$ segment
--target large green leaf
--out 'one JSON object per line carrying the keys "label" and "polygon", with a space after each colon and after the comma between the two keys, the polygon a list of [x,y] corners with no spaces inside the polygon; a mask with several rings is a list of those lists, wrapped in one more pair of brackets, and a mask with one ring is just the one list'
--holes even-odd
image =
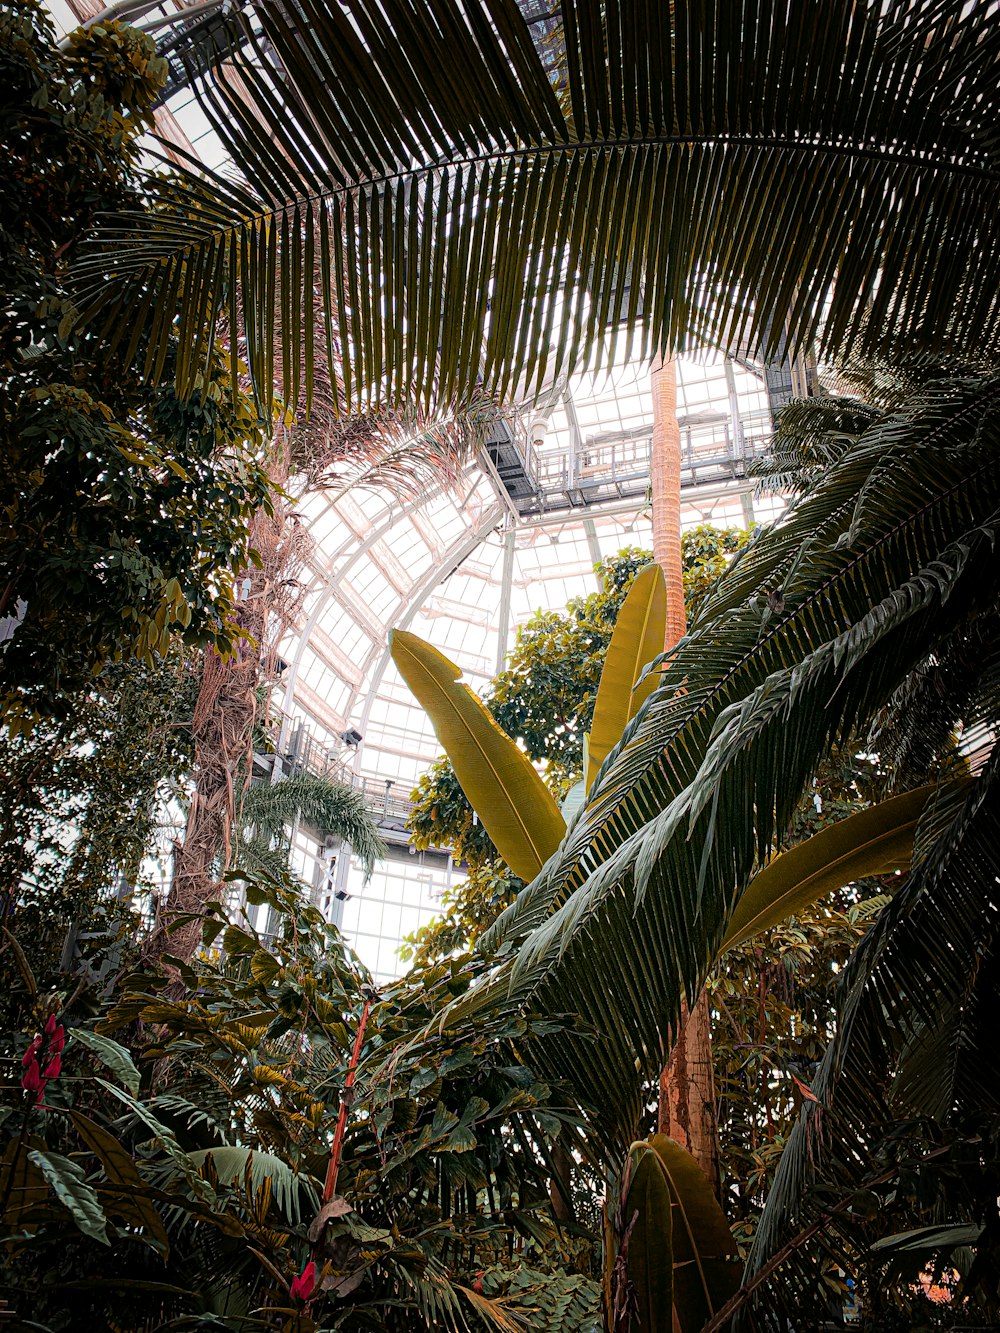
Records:
{"label": "large green leaf", "polygon": [[160,1216],[150,1196],[149,1188],[140,1174],[130,1153],[120,1140],[81,1112],[72,1108],[68,1113],[76,1130],[84,1144],[100,1160],[111,1189],[96,1187],[101,1200],[108,1214],[120,1216],[132,1224],[142,1229],[144,1235],[166,1255],[169,1251],[169,1241]]}
{"label": "large green leaf", "polygon": [[726,1218],[704,1173],[691,1155],[679,1144],[665,1135],[656,1134],[649,1141],[649,1146],[656,1154],[668,1184],[672,1208],[672,1230],[674,1306],[681,1333],[698,1333],[711,1316],[718,1311],[739,1285],[740,1266],[737,1259],[737,1249]]}
{"label": "large green leaf", "polygon": [[663,651],[666,615],[666,586],[662,570],[658,564],[651,564],[638,573],[622,605],[608,648],[595,701],[593,719],[587,746],[586,787],[591,786],[601,765],[614,746],[618,743],[626,726],[658,684],[657,673],[651,673],[641,684],[637,685],[642,669]]}
{"label": "large green leaf", "polygon": [[565,823],[556,803],[526,756],[503,732],[468,686],[458,680],[462,672],[441,653],[412,633],[394,629],[390,637],[391,653],[400,673],[434,724],[436,735],[450,758],[459,783],[494,843],[512,870],[526,881],[533,879],[565,834]]}
{"label": "large green leaf", "polygon": [[983,1234],[984,1227],[979,1223],[959,1224],[943,1223],[909,1230],[884,1237],[872,1244],[871,1249],[874,1254],[890,1254],[896,1252],[914,1251],[925,1254],[929,1259],[936,1254],[947,1253],[953,1249],[962,1246],[975,1246]]}
{"label": "large green leaf", "polygon": [[674,1264],[672,1242],[672,1196],[660,1156],[646,1143],[635,1143],[630,1150],[626,1168],[626,1186],[621,1211],[622,1233],[620,1243],[627,1246],[627,1274],[634,1287],[637,1305],[636,1333],[653,1333],[670,1327],[673,1302]]}
{"label": "large green leaf", "polygon": [[[276,867],[282,863],[269,855],[268,839],[299,818],[323,834],[335,834],[351,845],[352,852],[363,862],[366,874],[370,874],[375,862],[385,855],[385,846],[366,807],[362,793],[345,785],[314,774],[304,773],[275,782],[253,782],[243,792],[239,815],[244,834],[240,850],[241,868],[252,870],[257,865]],[[246,839],[245,830],[252,825],[257,838]]]}
{"label": "large green leaf", "polygon": [[89,1050],[118,1077],[133,1096],[139,1096],[140,1075],[128,1050],[112,1039],[83,1027],[79,1027],[72,1030],[69,1043],[78,1042]]}
{"label": "large green leaf", "polygon": [[111,1243],[107,1235],[107,1220],[95,1190],[87,1181],[84,1170],[80,1165],[59,1153],[36,1148],[29,1151],[29,1160],[38,1167],[62,1204],[67,1208],[81,1232],[107,1245]]}
{"label": "large green leaf", "polygon": [[726,1218],[703,1171],[682,1145],[659,1133],[647,1141],[632,1143],[627,1160],[623,1201],[619,1216],[622,1238],[631,1225],[628,1243],[628,1274],[636,1289],[639,1333],[652,1333],[673,1327],[681,1333],[698,1333],[739,1286],[737,1251]]}
{"label": "large green leaf", "polygon": [[743,354],[748,344],[806,340],[822,327],[829,347],[877,346],[901,328],[915,347],[996,350],[1000,329],[1000,231],[996,222],[997,25],[990,0],[970,0],[957,27],[947,6],[901,0],[870,6],[842,0],[789,8],[785,0],[649,4],[631,0],[569,0],[528,23],[517,0],[437,0],[431,17],[415,19],[410,0],[344,7],[325,0],[253,1],[212,30],[220,59],[196,78],[200,104],[233,160],[236,174],[203,172],[195,162],[171,181],[148,180],[161,205],[153,213],[110,218],[75,265],[81,305],[100,317],[122,352],[133,350],[148,327],[150,372],[161,371],[167,334],[177,318],[180,382],[194,385],[220,320],[244,335],[240,345],[259,398],[270,404],[277,381],[290,402],[322,367],[339,408],[377,402],[469,400],[476,392],[524,396],[628,336],[634,356],[709,340]]}
{"label": "large green leaf", "polygon": [[719,950],[720,954],[787,919],[826,894],[866,876],[885,874],[908,868],[912,856],[914,836],[922,811],[937,787],[934,783],[890,799],[855,814],[823,830],[775,858],[751,880],[739,900]]}
{"label": "large green leaf", "polygon": [[1000,383],[988,378],[934,384],[865,431],[779,526],[764,532],[723,576],[698,619],[665,666],[662,681],[611,755],[558,853],[484,936],[484,948],[514,945],[488,978],[454,1006],[449,1022],[503,998],[514,1007],[578,1013],[601,1037],[593,1043],[554,1033],[533,1057],[548,1077],[565,1079],[591,1111],[591,1125],[614,1162],[634,1136],[644,1105],[643,1079],[654,1077],[678,1022],[681,995],[697,996],[726,933],[740,893],[779,837],[821,758],[850,731],[864,727],[887,707],[918,665],[952,636],[959,645],[972,599],[996,597],[997,568],[992,542],[1000,531]]}

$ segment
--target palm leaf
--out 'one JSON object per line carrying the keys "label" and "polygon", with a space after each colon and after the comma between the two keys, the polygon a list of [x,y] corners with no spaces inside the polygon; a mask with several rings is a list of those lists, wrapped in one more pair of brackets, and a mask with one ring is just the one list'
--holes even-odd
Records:
{"label": "palm leaf", "polygon": [[[131,341],[136,310],[149,313],[149,372],[157,372],[165,333],[176,318],[183,387],[195,384],[213,328],[224,319],[245,357],[260,402],[269,406],[277,377],[291,403],[319,361],[341,408],[401,402],[414,386],[427,401],[468,401],[480,383],[490,395],[526,397],[591,356],[614,355],[621,336],[638,356],[710,342],[735,350],[800,344],[822,331],[827,348],[880,348],[903,328],[913,347],[994,349],[1000,332],[1000,239],[996,225],[999,32],[989,0],[971,0],[957,25],[949,8],[904,0],[864,7],[842,0],[790,12],[779,0],[652,6],[640,0],[567,0],[555,17],[556,69],[540,39],[553,25],[527,23],[516,0],[441,0],[420,19],[406,0],[379,4],[254,0],[232,46],[193,81],[201,107],[231,156],[237,175],[214,174],[191,162],[171,182],[147,179],[153,210],[108,219],[76,265],[78,300],[121,352]],[[320,325],[305,352],[302,329]]]}
{"label": "palm leaf", "polygon": [[244,1147],[223,1145],[188,1153],[189,1160],[198,1170],[205,1170],[211,1157],[211,1168],[222,1185],[244,1185],[250,1198],[262,1191],[270,1191],[270,1195],[291,1225],[298,1226],[319,1207],[319,1196],[312,1182],[304,1176],[296,1175],[285,1161],[268,1153]]}
{"label": "palm leaf", "polygon": [[363,862],[366,874],[370,875],[375,862],[385,855],[385,846],[359,792],[349,787],[312,774],[301,774],[275,782],[250,783],[243,794],[240,816],[243,825],[254,827],[258,836],[242,843],[245,868],[251,869],[257,866],[266,870],[272,860],[263,844],[266,839],[279,833],[298,816],[322,835],[336,835],[349,844],[352,850]]}
{"label": "palm leaf", "polygon": [[627,724],[656,687],[658,677],[652,672],[638,685],[643,668],[663,651],[666,614],[666,585],[661,568],[653,563],[638,573],[621,607],[607,651],[595,701],[592,724],[587,746],[586,788],[590,787],[601,764],[619,740]]}
{"label": "palm leaf", "polygon": [[994,545],[1000,519],[1000,481],[995,464],[1000,437],[1000,386],[993,380],[937,386],[872,427],[779,527],[762,534],[722,578],[698,624],[669,658],[660,684],[602,767],[589,801],[557,854],[483,939],[489,949],[507,940],[519,946],[486,983],[456,1005],[455,1017],[497,1001],[581,1014],[600,1040],[553,1034],[537,1056],[547,1076],[564,1078],[591,1112],[596,1141],[612,1153],[637,1122],[643,1107],[643,1077],[654,1077],[670,1047],[682,993],[697,997],[739,894],[756,868],[766,862],[815,766],[831,745],[864,727],[930,650],[968,620],[970,600],[996,596]]}
{"label": "palm leaf", "polygon": [[432,721],[439,740],[450,759],[459,783],[500,853],[517,876],[530,881],[558,845],[565,831],[565,822],[556,803],[526,756],[495,722],[481,702],[460,680],[461,670],[430,645],[408,632],[394,629],[389,637],[392,657],[404,679]]}
{"label": "palm leaf", "polygon": [[[818,1219],[823,1225],[826,1253],[848,1246],[855,1252],[860,1240],[848,1217],[829,1208],[836,1199],[848,1201],[885,1165],[885,1157],[876,1158],[882,1135],[891,1128],[894,1106],[901,1115],[929,1114],[960,1131],[964,1123],[980,1127],[983,1114],[1000,1110],[1000,1085],[992,1055],[996,1027],[998,979],[996,849],[1000,836],[999,765],[996,753],[979,780],[940,799],[950,816],[930,851],[883,913],[848,965],[837,1031],[812,1086],[818,1101],[806,1101],[788,1143],[762,1217],[748,1265],[748,1277],[764,1269],[771,1255],[780,1256],[788,1237]],[[759,1293],[754,1307],[743,1311],[740,1326],[772,1327],[776,1309],[800,1308],[816,1291],[817,1276],[810,1251],[795,1248]],[[815,1180],[823,1180],[826,1220],[810,1187]],[[824,1133],[824,1120],[836,1117],[836,1133]]]}

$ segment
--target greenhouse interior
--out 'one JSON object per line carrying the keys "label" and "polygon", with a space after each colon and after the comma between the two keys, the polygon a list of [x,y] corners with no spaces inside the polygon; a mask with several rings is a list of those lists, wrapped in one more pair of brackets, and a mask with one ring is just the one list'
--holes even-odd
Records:
{"label": "greenhouse interior", "polygon": [[21,1330],[541,1333],[800,1333],[1000,1328],[1000,786],[1000,3],[989,0],[114,0],[7,0],[0,8],[4,119],[0,404],[5,442],[0,640],[0,970],[5,1018],[0,1049],[0,1327]]}

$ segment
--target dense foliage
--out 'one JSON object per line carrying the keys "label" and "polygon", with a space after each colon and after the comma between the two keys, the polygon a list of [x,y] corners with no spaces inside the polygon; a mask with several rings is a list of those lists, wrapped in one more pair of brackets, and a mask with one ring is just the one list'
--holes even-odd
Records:
{"label": "dense foliage", "polygon": [[[149,38],[112,22],[75,34],[67,51],[57,48],[50,22],[36,0],[18,0],[0,13],[0,122],[6,151],[0,178],[0,287],[4,302],[0,333],[0,445],[5,459],[0,494],[0,609],[7,643],[0,657],[0,700],[8,725],[67,708],[64,701],[110,658],[133,654],[147,661],[165,651],[172,635],[229,650],[235,641],[233,582],[248,561],[247,520],[253,509],[268,501],[265,478],[257,463],[263,440],[257,416],[232,385],[218,350],[202,337],[194,347],[173,333],[169,304],[161,305],[156,339],[149,342],[139,320],[130,323],[129,359],[112,370],[104,364],[105,343],[78,328],[78,314],[66,277],[76,249],[102,211],[141,204],[136,174],[139,146],[166,71]],[[185,401],[143,374],[173,366],[179,357],[198,361],[197,389]]]}
{"label": "dense foliage", "polygon": [[41,717],[30,732],[0,736],[0,817],[3,833],[0,845],[0,892],[4,918],[25,946],[30,942],[34,967],[48,970],[66,947],[72,960],[72,934],[96,931],[107,935],[111,947],[121,928],[133,926],[129,904],[147,893],[143,861],[152,849],[169,804],[185,791],[192,755],[190,721],[198,675],[190,654],[177,648],[150,664],[134,659],[107,665],[91,689],[76,692],[62,717]]}
{"label": "dense foliage", "polygon": [[[840,971],[835,1031],[809,1088],[790,1077],[813,1063],[831,1012],[828,975],[864,922],[856,903],[796,928],[714,992],[733,1017],[728,1070],[755,1108],[748,1132],[776,1145],[795,1118],[755,1234],[736,1320],[763,1333],[822,1326],[838,1269],[858,1282],[870,1332],[935,1323],[911,1285],[921,1269],[959,1268],[967,1320],[1000,1318],[997,1025],[1000,670],[1000,428],[995,7],[990,0],[643,6],[571,0],[540,16],[547,40],[535,43],[516,0],[440,0],[433,37],[406,0],[341,9],[250,4],[274,60],[224,60],[201,81],[202,103],[245,177],[148,181],[163,207],[136,214],[130,159],[160,74],[148,41],[110,24],[57,53],[37,8],[20,0],[0,15],[5,173],[0,417],[11,479],[3,494],[0,705],[14,733],[35,721],[43,754],[11,751],[25,809],[60,740],[38,718],[72,713],[97,667],[120,654],[151,664],[172,630],[229,647],[229,585],[258,480],[236,457],[255,424],[219,374],[209,330],[220,314],[242,331],[259,402],[275,393],[274,315],[290,398],[322,345],[337,406],[545,383],[626,332],[644,351],[712,337],[743,353],[819,337],[839,359],[858,345],[885,355],[854,400],[821,397],[789,412],[777,470],[801,485],[792,513],[746,549],[713,588],[556,857],[484,934],[483,949],[376,993],[324,924],[280,884],[258,890],[283,924],[272,940],[213,904],[200,957],[165,977],[122,973],[122,954],[96,987],[54,961],[51,929],[21,940],[4,928],[0,1197],[4,1299],[36,1327],[237,1328],[518,1326],[590,1329],[597,1292],[587,1279],[594,1172],[614,1180],[679,1022],[706,979],[739,894],[769,859],[836,753],[875,755],[883,793],[933,780],[914,827],[912,867]],[[99,335],[75,331],[64,269],[72,259],[80,289],[103,305],[120,368],[105,375]],[[767,1161],[739,1167],[741,1221],[753,1221]],[[566,1209],[564,1148],[579,1155],[575,1225],[551,1226]],[[85,256],[77,247],[96,210],[120,210]],[[328,1162],[342,1191],[308,1228]],[[617,1333],[638,1309],[619,1270]],[[790,1022],[800,1046],[769,1047],[772,1019]],[[578,720],[566,711],[553,746],[572,746]],[[72,788],[72,818],[86,819],[91,797]],[[153,387],[173,370],[191,397]],[[314,96],[320,79],[339,90],[335,109]],[[345,1091],[358,1038],[356,1109]],[[219,444],[235,469],[216,487]]]}
{"label": "dense foliage", "polygon": [[[121,976],[109,1001],[63,976],[42,985],[7,939],[0,955],[14,1020],[4,1036],[5,1081],[0,1112],[0,1211],[8,1242],[0,1263],[5,1294],[14,1312],[54,1331],[76,1329],[82,1320],[127,1333],[153,1328],[316,1329],[510,1328],[519,1311],[539,1329],[597,1329],[597,1285],[587,1278],[596,1234],[584,1224],[556,1228],[549,1192],[553,1143],[575,1141],[576,1114],[556,1090],[538,1081],[530,1067],[530,1049],[564,1019],[534,1015],[452,1028],[444,1038],[427,1036],[427,1023],[471,984],[481,966],[466,957],[377,991],[362,967],[296,890],[275,881],[250,886],[250,904],[269,906],[272,931],[260,936],[245,911],[229,917],[220,904],[205,924],[206,955],[181,968],[184,996],[168,999],[156,975]],[[360,1057],[332,1202],[319,1212],[344,1085],[357,1039]],[[295,1281],[314,1261],[323,1281],[297,1301]]]}

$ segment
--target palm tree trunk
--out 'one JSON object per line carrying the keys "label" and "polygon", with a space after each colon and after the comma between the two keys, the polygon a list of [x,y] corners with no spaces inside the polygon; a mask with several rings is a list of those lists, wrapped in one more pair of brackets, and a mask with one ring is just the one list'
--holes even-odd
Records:
{"label": "palm tree trunk", "polygon": [[[696,1159],[717,1191],[719,1187],[718,1133],[710,1027],[710,1012],[707,993],[703,991],[691,1012],[683,1005],[680,1031],[669,1060],[660,1077],[658,1129],[684,1146]],[[681,459],[680,436],[676,410],[676,373],[674,361],[662,359],[652,367],[651,378],[654,427],[651,454],[651,482],[654,555],[665,575],[667,598],[665,649],[673,647],[686,631],[681,535],[680,475]]]}

